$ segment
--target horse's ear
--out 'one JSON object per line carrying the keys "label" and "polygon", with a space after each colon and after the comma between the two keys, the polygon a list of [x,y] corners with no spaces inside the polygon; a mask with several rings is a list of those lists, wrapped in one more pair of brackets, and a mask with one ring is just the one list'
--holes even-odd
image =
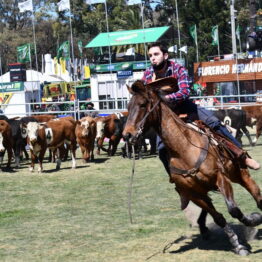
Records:
{"label": "horse's ear", "polygon": [[134,95],[134,93],[132,89],[133,88],[128,85],[126,85],[129,93],[133,95]]}
{"label": "horse's ear", "polygon": [[142,80],[138,80],[134,82],[130,88],[127,84],[128,90],[133,96],[136,93],[140,93],[145,91],[146,90],[146,86],[145,86],[143,81]]}

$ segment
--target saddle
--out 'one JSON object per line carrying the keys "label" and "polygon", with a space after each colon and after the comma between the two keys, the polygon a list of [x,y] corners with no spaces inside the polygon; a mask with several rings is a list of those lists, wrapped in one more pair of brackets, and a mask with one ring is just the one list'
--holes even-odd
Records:
{"label": "saddle", "polygon": [[205,124],[204,122],[200,120],[197,120],[193,122],[198,126],[198,128],[207,134],[208,134],[208,136],[213,138],[217,143],[218,148],[220,153],[220,156],[224,156],[224,154],[222,154],[223,150],[223,149],[228,152],[231,158],[234,159],[240,160],[240,163],[246,158],[247,154],[247,152],[237,146],[230,140],[224,136],[218,133]]}

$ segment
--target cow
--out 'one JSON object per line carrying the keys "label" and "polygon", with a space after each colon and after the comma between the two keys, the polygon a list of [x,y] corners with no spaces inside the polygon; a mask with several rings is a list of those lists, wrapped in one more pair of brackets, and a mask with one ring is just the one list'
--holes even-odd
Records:
{"label": "cow", "polygon": [[[69,119],[56,119],[46,122],[48,123],[43,123],[29,122],[27,126],[28,138],[31,154],[31,164],[30,171],[33,171],[34,165],[35,156],[38,156],[39,160],[39,167],[38,171],[42,172],[43,169],[42,164],[43,159],[46,148],[48,148],[53,151],[65,144],[69,147],[72,155],[72,168],[76,167],[75,153],[76,151],[76,140],[75,131],[76,121]],[[56,169],[59,170],[61,163],[60,154],[60,150],[57,150],[57,160]]]}
{"label": "cow", "polygon": [[8,154],[8,161],[6,167],[9,168],[11,167],[12,153],[12,149],[13,145],[12,141],[12,133],[11,128],[7,121],[3,120],[0,120],[0,164],[2,165],[4,153],[6,150]]}
{"label": "cow", "polygon": [[[57,118],[56,115],[44,114],[40,115],[33,115],[31,116],[39,122],[40,122],[44,123]],[[49,150],[49,162],[53,162],[54,163],[56,159],[56,150],[52,152],[53,151]],[[63,152],[63,160],[67,159],[68,153],[68,152],[67,148],[65,148],[61,147],[60,150],[61,151]],[[64,119],[73,119],[73,117],[71,116],[67,117],[62,118]]]}
{"label": "cow", "polygon": [[241,138],[243,134],[244,133],[247,137],[251,146],[253,146],[253,144],[249,131],[247,130],[247,126],[251,127],[253,126],[249,116],[248,117],[246,113],[244,110],[231,108],[232,109],[223,109],[215,110],[213,111],[215,116],[223,123],[227,126],[234,128],[236,130],[236,134],[235,136],[238,141],[242,144]]}
{"label": "cow", "polygon": [[32,115],[30,116],[34,118],[39,122],[49,122],[47,121],[57,118],[55,117],[57,116],[48,114],[44,114],[42,115]]}
{"label": "cow", "polygon": [[76,122],[77,123],[75,131],[77,142],[81,150],[83,159],[86,163],[90,158],[92,162],[94,159],[94,147],[96,135],[96,123],[94,119],[94,118],[88,116],[83,118]]}
{"label": "cow", "polygon": [[256,136],[253,140],[253,144],[255,145],[258,139],[262,132],[262,106],[260,103],[259,105],[247,106],[242,106],[242,110],[246,113],[247,117],[249,118],[253,125],[255,122],[256,128]]}
{"label": "cow", "polygon": [[[115,154],[116,150],[121,138],[122,138],[123,124],[123,118],[127,117],[128,112],[124,112],[120,113],[116,113],[103,117],[99,117],[95,118],[95,120],[97,124],[97,134],[96,138],[98,150],[97,148],[97,154],[100,154],[100,149],[108,153],[109,156],[113,156]],[[105,137],[109,138],[109,145],[107,150],[103,146],[103,142]]]}

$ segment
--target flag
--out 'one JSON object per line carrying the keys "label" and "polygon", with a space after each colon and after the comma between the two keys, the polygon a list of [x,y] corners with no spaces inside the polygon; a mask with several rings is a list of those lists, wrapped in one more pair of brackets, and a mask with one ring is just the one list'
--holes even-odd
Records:
{"label": "flag", "polygon": [[59,60],[62,74],[65,74],[66,72],[66,61],[62,56]]}
{"label": "flag", "polygon": [[101,3],[105,3],[107,1],[105,0],[86,0],[86,3],[90,5],[95,4]]}
{"label": "flag", "polygon": [[31,60],[30,48],[30,44],[28,43],[29,44],[25,44],[21,46],[18,46],[17,48],[17,52],[18,62],[23,63],[30,62]]}
{"label": "flag", "polygon": [[213,27],[212,26],[212,30],[211,35],[213,39],[212,44],[213,45],[217,45],[218,46],[219,39],[218,38],[218,25],[217,25]]}
{"label": "flag", "polygon": [[70,55],[70,48],[69,41],[64,41],[66,42],[63,42],[60,46],[57,51],[57,59],[59,60],[60,57],[64,57],[65,59],[69,59]]}
{"label": "flag", "polygon": [[187,46],[184,46],[180,48],[179,51],[183,52],[187,54]]}
{"label": "flag", "polygon": [[177,52],[177,45],[173,45],[175,46],[172,46],[168,48],[168,52],[178,53]]}
{"label": "flag", "polygon": [[239,41],[240,39],[240,37],[241,27],[238,25],[236,29],[236,35],[238,39]]}
{"label": "flag", "polygon": [[54,72],[57,76],[59,73],[59,68],[58,63],[59,65],[57,57],[54,57],[53,61],[54,59]]}
{"label": "flag", "polygon": [[95,56],[99,56],[104,54],[103,53],[102,47],[96,47],[93,49]]}
{"label": "flag", "polygon": [[70,1],[68,0],[61,0],[61,1],[57,3],[58,7],[58,11],[63,11],[69,9],[70,9]]}
{"label": "flag", "polygon": [[127,5],[131,6],[130,5],[142,4],[142,0],[128,0],[126,1]]}
{"label": "flag", "polygon": [[86,79],[90,78],[90,67],[88,66],[84,66],[84,78]]}
{"label": "flag", "polygon": [[194,26],[191,26],[189,30],[190,34],[194,41],[197,46],[197,30],[196,25],[192,25]]}
{"label": "flag", "polygon": [[135,48],[133,47],[128,49],[127,50],[125,53],[126,56],[134,56],[135,54]]}
{"label": "flag", "polygon": [[31,12],[33,11],[33,7],[32,0],[28,0],[20,3],[18,3],[19,12],[20,11],[21,13],[27,11],[31,11]]}
{"label": "flag", "polygon": [[80,40],[77,42],[80,56],[82,57],[83,53],[83,45],[81,40]]}

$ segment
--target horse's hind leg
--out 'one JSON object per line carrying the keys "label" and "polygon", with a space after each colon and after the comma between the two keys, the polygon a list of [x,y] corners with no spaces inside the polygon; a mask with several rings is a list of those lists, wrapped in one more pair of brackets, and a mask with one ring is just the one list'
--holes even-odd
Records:
{"label": "horse's hind leg", "polygon": [[236,218],[241,222],[247,226],[256,226],[261,224],[262,222],[262,215],[258,213],[254,213],[248,216],[244,215],[237,205],[234,199],[233,193],[233,189],[231,184],[227,177],[226,177],[222,174],[218,176],[217,185],[220,191],[223,195],[228,208],[229,213],[230,213],[233,218]]}
{"label": "horse's hind leg", "polygon": [[[233,229],[228,225],[225,219],[221,213],[217,212],[210,199],[206,196],[205,198],[193,198],[190,200],[207,212],[213,217],[215,223],[222,228],[223,228],[229,239],[231,244],[234,248],[234,252],[240,255],[248,255],[249,253],[248,248],[240,244],[238,240],[238,236],[234,233]],[[204,210],[201,214],[203,217],[206,216]]]}
{"label": "horse's hind leg", "polygon": [[258,208],[262,210],[262,199],[261,192],[259,187],[256,183],[252,178],[249,173],[248,170],[244,169],[242,169],[241,172],[241,179],[239,182],[239,184],[245,188],[253,197],[255,200],[257,204]]}

